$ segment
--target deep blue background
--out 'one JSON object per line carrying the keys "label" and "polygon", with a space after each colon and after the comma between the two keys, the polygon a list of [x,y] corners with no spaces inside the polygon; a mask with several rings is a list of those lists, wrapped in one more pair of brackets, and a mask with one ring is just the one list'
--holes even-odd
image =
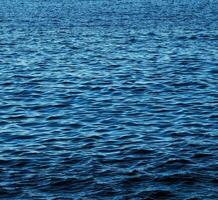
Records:
{"label": "deep blue background", "polygon": [[214,0],[165,1],[161,0],[100,0],[96,1],[44,0],[0,0],[0,7],[0,199],[63,200],[67,199],[80,200],[186,200],[214,200],[218,198],[216,191],[218,183],[217,174],[218,92],[218,1]]}

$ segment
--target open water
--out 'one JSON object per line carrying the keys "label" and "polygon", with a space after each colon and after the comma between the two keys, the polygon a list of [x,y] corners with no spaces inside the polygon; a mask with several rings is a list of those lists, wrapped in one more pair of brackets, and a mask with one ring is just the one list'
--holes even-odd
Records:
{"label": "open water", "polygon": [[218,164],[218,52],[218,0],[212,0],[164,0],[58,0],[0,0],[0,199],[21,200],[146,200],[217,200],[218,176],[217,170]]}

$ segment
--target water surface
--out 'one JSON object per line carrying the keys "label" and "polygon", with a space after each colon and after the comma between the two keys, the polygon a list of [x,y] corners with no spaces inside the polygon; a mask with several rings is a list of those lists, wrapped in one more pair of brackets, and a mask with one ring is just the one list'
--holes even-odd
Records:
{"label": "water surface", "polygon": [[0,199],[61,200],[65,199],[80,200],[171,200],[217,200],[217,171],[218,95],[218,2],[214,0],[167,1],[161,0],[139,0],[133,1],[127,0],[75,1],[65,0],[61,1],[53,0],[0,0],[0,143]]}

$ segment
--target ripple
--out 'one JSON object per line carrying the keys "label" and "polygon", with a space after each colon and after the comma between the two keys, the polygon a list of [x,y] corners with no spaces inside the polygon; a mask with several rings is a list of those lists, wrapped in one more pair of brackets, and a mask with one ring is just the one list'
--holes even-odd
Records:
{"label": "ripple", "polygon": [[56,199],[95,200],[110,199],[114,200],[133,199],[144,199],[151,200],[164,199],[171,200],[217,199],[217,134],[218,104],[217,35],[217,2],[203,0],[197,1],[150,1],[144,0],[130,1],[126,0],[76,1],[65,0],[61,1],[37,1],[23,0],[21,4],[14,0],[0,1],[0,118],[0,199]]}

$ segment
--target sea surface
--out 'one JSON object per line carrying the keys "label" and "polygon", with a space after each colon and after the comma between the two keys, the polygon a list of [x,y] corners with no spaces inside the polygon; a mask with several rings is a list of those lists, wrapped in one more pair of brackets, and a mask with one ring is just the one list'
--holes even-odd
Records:
{"label": "sea surface", "polygon": [[0,199],[13,200],[218,200],[218,18],[218,0],[212,0],[51,0],[0,0]]}

